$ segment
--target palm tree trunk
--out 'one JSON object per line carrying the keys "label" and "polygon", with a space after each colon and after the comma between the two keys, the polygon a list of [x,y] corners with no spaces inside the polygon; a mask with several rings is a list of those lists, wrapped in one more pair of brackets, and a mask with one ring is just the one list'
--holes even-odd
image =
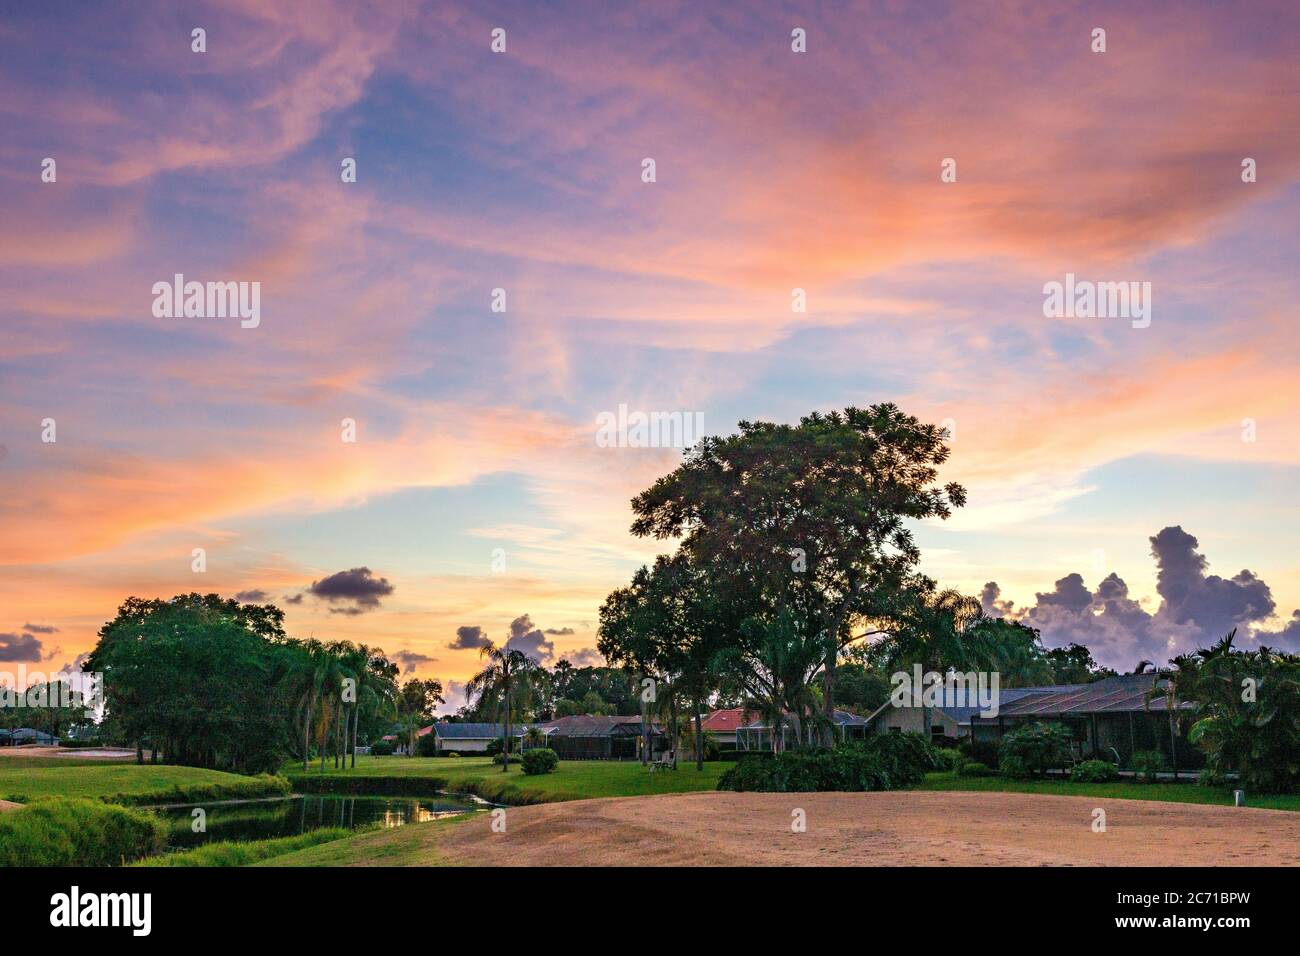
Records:
{"label": "palm tree trunk", "polygon": [[505,692],[505,706],[504,727],[503,752],[504,756],[503,763],[503,772],[508,772],[510,756],[511,728],[511,698],[509,682],[507,682]]}
{"label": "palm tree trunk", "polygon": [[675,771],[677,768],[677,753],[679,740],[678,707],[677,697],[674,690],[670,699],[670,703],[672,727],[671,733],[672,747],[672,766]]}
{"label": "palm tree trunk", "polygon": [[359,723],[359,702],[353,704],[352,725],[351,756],[351,769],[355,769],[358,727]]}
{"label": "palm tree trunk", "polygon": [[696,725],[695,729],[696,755],[697,771],[703,771],[704,767],[703,739],[702,718],[702,703],[699,697],[696,695],[694,704]]}
{"label": "palm tree trunk", "polygon": [[304,725],[303,771],[307,772],[310,752],[310,733],[312,722],[313,711],[311,699],[309,697],[307,705],[306,718]]}

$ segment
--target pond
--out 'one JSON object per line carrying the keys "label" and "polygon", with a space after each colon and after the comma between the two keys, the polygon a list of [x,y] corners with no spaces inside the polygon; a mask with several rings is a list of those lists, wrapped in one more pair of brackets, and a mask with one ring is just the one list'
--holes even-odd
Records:
{"label": "pond", "polygon": [[[364,828],[376,823],[387,829],[411,822],[421,822],[489,809],[491,805],[472,796],[442,795],[426,798],[318,795],[308,795],[262,800],[217,801],[204,804],[153,808],[169,825],[168,845],[175,848],[188,848],[219,840],[252,840],[296,835],[323,827]],[[201,806],[205,814],[205,832],[194,832],[194,810]]]}

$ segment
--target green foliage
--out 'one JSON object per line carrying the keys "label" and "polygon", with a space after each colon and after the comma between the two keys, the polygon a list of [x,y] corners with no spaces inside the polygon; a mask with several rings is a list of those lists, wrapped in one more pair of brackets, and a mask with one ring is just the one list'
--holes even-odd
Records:
{"label": "green foliage", "polygon": [[1156,782],[1158,778],[1157,773],[1168,769],[1168,763],[1163,753],[1157,750],[1136,751],[1129,760],[1130,768],[1144,782]]}
{"label": "green foliage", "polygon": [[959,772],[961,768],[967,761],[967,756],[958,748],[942,748],[936,750],[936,758],[939,764],[939,769],[954,772]]}
{"label": "green foliage", "polygon": [[1017,779],[1026,779],[1035,775],[1023,758],[1014,754],[1005,754],[999,760],[999,772],[1005,776]]}
{"label": "green foliage", "polygon": [[150,813],[81,798],[49,798],[0,815],[0,866],[64,866],[93,867],[117,865],[160,852],[165,845],[166,827],[161,819]]}
{"label": "green foliage", "polygon": [[1072,781],[1084,783],[1097,783],[1117,781],[1120,777],[1117,768],[1108,761],[1094,759],[1081,762],[1071,770],[1070,777]]}
{"label": "green foliage", "polygon": [[1005,761],[1008,756],[1018,758],[1029,773],[1039,775],[1049,770],[1063,768],[1069,764],[1071,757],[1071,737],[1067,728],[1058,723],[1035,722],[1005,734],[1001,744],[999,765],[1005,771]]}
{"label": "green foliage", "polygon": [[370,745],[370,754],[373,756],[392,756],[395,751],[395,745],[393,741],[377,740]]}
{"label": "green foliage", "polygon": [[417,737],[416,753],[422,757],[431,757],[436,755],[437,751],[437,742],[435,733],[431,732],[421,737]]}
{"label": "green foliage", "polygon": [[137,806],[198,803],[219,800],[244,799],[289,795],[293,790],[288,778],[276,775],[262,774],[251,777],[234,778],[217,783],[201,783],[177,784],[172,789],[104,796],[103,800],[114,803]]}
{"label": "green foliage", "polygon": [[[492,756],[492,763],[499,766],[505,765],[507,761],[507,755],[503,752],[499,752]],[[521,755],[517,752],[510,752],[508,759],[509,764],[515,764],[521,762]]]}
{"label": "green foliage", "polygon": [[147,867],[224,867],[247,866],[262,860],[356,835],[357,830],[330,827],[318,829],[294,836],[261,840],[229,841],[214,842],[188,851],[165,853],[142,860],[132,865]]}
{"label": "green foliage", "polygon": [[485,753],[490,756],[495,756],[502,753],[504,749],[504,739],[499,737],[489,741],[486,746]]}
{"label": "green foliage", "polygon": [[956,771],[959,776],[966,777],[986,777],[995,776],[997,772],[985,764],[977,761],[968,761],[961,764]]}
{"label": "green foliage", "polygon": [[538,775],[552,772],[557,768],[559,760],[557,754],[549,748],[536,748],[524,752],[522,759],[522,771],[528,775]]}
{"label": "green foliage", "polygon": [[1235,771],[1245,789],[1259,792],[1286,793],[1300,792],[1300,655],[1274,651],[1266,647],[1242,652],[1233,647],[1235,630],[1211,647],[1173,659],[1164,690],[1156,689],[1152,695],[1196,703],[1195,720],[1189,731],[1189,740],[1206,754],[1206,770],[1222,777]]}
{"label": "green foliage", "polygon": [[453,758],[461,758],[461,753],[454,751],[452,751],[445,754],[446,757]]}
{"label": "green foliage", "polygon": [[786,751],[769,757],[752,757],[743,759],[719,779],[718,790],[776,792],[849,791],[871,791],[906,788],[918,785],[929,771],[937,768],[938,762],[934,749],[919,734],[882,734],[864,741],[837,745],[833,748]]}

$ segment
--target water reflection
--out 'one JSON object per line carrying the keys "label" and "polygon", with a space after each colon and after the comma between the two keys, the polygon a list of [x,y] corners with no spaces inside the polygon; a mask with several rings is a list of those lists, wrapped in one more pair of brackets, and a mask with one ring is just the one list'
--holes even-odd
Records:
{"label": "water reflection", "polygon": [[320,795],[244,801],[225,801],[201,805],[206,815],[204,832],[194,833],[193,826],[195,805],[155,809],[169,823],[169,845],[179,848],[199,846],[211,841],[262,839],[295,835],[326,827],[355,829],[376,824],[388,829],[414,822],[425,822],[486,809],[489,805],[472,797],[445,796],[418,798]]}

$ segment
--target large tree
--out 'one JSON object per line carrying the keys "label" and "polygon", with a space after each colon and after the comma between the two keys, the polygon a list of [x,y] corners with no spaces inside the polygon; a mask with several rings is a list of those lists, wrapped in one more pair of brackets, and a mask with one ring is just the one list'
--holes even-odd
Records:
{"label": "large tree", "polygon": [[856,638],[852,625],[856,617],[875,618],[888,611],[891,595],[904,586],[920,556],[908,522],[947,516],[967,498],[959,484],[937,485],[938,467],[948,458],[947,432],[903,413],[891,403],[804,417],[797,425],[742,421],[736,435],[704,438],[678,468],[633,500],[634,535],[681,539],[681,548],[695,566],[708,568],[720,595],[744,608],[744,617],[755,620],[748,640],[761,640],[780,619],[806,647],[805,656],[820,657],[824,722],[829,727],[835,708],[834,675],[840,651]]}
{"label": "large tree", "polygon": [[538,662],[521,651],[505,645],[498,646],[489,640],[480,650],[480,657],[486,661],[486,665],[467,682],[465,691],[467,699],[477,699],[481,705],[485,699],[494,711],[498,705],[504,706],[503,772],[509,772],[512,710],[520,696],[526,696],[531,678],[538,669]]}

